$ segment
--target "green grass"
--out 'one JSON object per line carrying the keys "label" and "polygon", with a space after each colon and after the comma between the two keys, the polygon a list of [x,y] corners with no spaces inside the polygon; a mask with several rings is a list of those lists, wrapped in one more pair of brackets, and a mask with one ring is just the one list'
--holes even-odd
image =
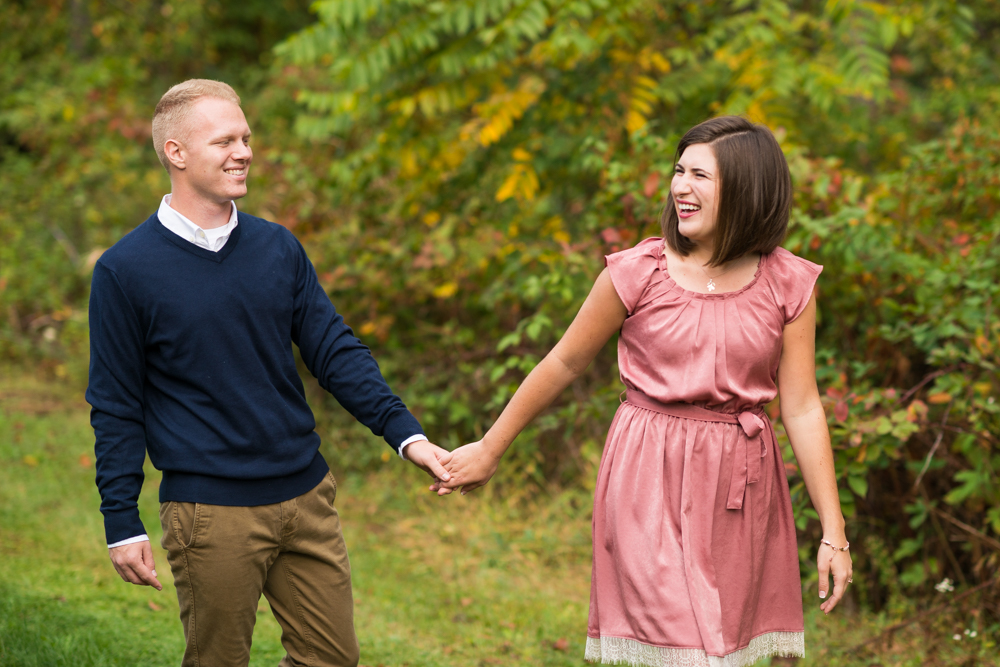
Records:
{"label": "green grass", "polygon": [[[356,621],[364,666],[465,667],[472,665],[514,664],[554,667],[582,665],[590,576],[589,498],[585,492],[565,492],[540,501],[510,495],[516,484],[491,485],[471,496],[439,499],[427,493],[423,473],[394,459],[377,472],[340,478],[338,503],[351,556],[356,600]],[[164,552],[159,548],[157,473],[149,467],[139,510],[151,537],[164,591],[129,585],[119,579],[107,558],[92,459],[92,433],[82,398],[56,386],[20,378],[0,382],[0,667],[177,665],[184,646],[176,599]],[[819,601],[807,597],[807,659],[802,665],[853,665],[994,664],[995,647],[950,639],[955,629],[940,620],[899,633],[870,652],[850,657],[838,655],[840,649],[857,644],[897,620],[846,608],[828,619],[815,609]],[[281,659],[280,631],[262,599],[250,664],[274,666]]]}

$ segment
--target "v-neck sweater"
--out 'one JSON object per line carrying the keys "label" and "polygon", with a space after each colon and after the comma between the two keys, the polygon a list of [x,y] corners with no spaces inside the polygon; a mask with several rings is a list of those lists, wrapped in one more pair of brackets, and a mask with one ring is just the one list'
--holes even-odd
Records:
{"label": "v-neck sweater", "polygon": [[226,245],[216,253],[194,245],[165,229],[155,214],[104,253],[94,268],[90,304],[91,360],[87,394],[96,440],[96,474],[109,544],[145,533],[137,508],[145,455],[163,472],[159,500],[249,506],[284,502],[313,488],[329,470],[319,451],[320,440],[297,369],[292,344],[296,345],[307,368],[344,408],[398,451],[405,438],[424,431],[400,399],[389,388],[368,348],[355,337],[317,280],[315,271],[299,241],[282,226],[239,212],[238,223]]}

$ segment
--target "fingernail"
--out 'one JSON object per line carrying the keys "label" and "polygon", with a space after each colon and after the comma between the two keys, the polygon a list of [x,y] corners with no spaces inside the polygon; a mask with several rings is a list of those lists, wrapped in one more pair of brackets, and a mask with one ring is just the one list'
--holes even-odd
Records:
{"label": "fingernail", "polygon": [[152,575],[155,577],[157,577],[157,573],[154,568],[154,570],[152,570]]}
{"label": "fingernail", "polygon": [[449,481],[451,478],[449,474],[445,473],[442,479],[445,481]]}
{"label": "fingernail", "polygon": [[466,495],[466,491],[462,490],[464,491],[461,491],[461,495]]}
{"label": "fingernail", "polygon": [[824,599],[825,598],[827,593],[825,591],[821,591],[818,596],[822,599]]}

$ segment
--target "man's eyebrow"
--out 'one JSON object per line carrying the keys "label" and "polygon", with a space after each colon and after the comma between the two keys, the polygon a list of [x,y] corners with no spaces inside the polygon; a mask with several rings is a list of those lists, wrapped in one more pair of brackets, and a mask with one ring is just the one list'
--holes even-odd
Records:
{"label": "man's eyebrow", "polygon": [[222,140],[230,140],[234,138],[242,138],[249,137],[253,134],[251,130],[247,130],[246,132],[241,134],[237,133],[228,134],[224,132],[214,136],[209,141],[213,143]]}

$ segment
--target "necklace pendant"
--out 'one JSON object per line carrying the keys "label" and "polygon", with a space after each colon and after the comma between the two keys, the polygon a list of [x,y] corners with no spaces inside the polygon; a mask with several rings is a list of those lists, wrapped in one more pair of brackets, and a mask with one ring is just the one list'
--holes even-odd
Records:
{"label": "necklace pendant", "polygon": [[714,292],[716,288],[716,284],[715,284],[713,279],[710,278],[707,284],[707,288],[709,292]]}

